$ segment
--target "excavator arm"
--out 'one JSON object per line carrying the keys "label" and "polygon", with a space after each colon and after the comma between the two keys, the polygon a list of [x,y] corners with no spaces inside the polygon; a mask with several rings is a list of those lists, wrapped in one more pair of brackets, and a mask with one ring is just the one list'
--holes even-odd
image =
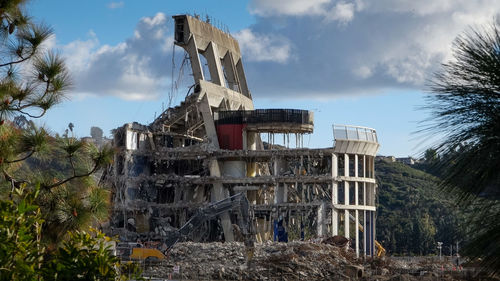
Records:
{"label": "excavator arm", "polygon": [[[381,257],[385,256],[386,252],[386,250],[376,239],[374,242],[377,249],[376,255],[377,257]],[[364,230],[363,226],[359,223],[358,224],[358,229],[362,232],[364,232]],[[349,217],[351,221],[355,222],[355,219],[353,215],[349,214]]]}
{"label": "excavator arm", "polygon": [[253,246],[253,229],[250,217],[249,204],[247,199],[244,193],[239,193],[232,196],[213,203],[205,207],[198,209],[194,215],[180,229],[168,233],[166,238],[164,241],[167,251],[173,247],[181,238],[186,237],[202,226],[207,221],[230,210],[238,212],[238,225],[240,228],[245,239],[245,245],[249,246]]}

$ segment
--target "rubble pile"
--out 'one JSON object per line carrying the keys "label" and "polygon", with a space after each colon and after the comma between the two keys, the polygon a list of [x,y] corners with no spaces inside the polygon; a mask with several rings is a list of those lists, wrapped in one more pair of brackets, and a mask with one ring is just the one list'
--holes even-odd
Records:
{"label": "rubble pile", "polygon": [[[327,244],[321,244],[306,242],[274,243],[268,242],[255,245],[254,255],[250,263],[246,262],[246,250],[243,244],[239,242],[223,243],[200,243],[187,242],[176,244],[171,251],[167,260],[159,264],[146,268],[145,276],[164,278],[172,277],[173,278],[198,280],[202,279],[221,280],[320,280],[328,279],[344,280],[349,278],[345,275],[346,267],[357,264],[351,252],[346,252],[341,248]],[[177,265],[179,273],[172,273]]]}
{"label": "rubble pile", "polygon": [[440,262],[432,258],[417,259],[408,261],[388,258],[378,259],[356,259],[352,249],[327,243],[294,241],[287,243],[280,243],[268,242],[256,244],[253,257],[248,264],[245,245],[241,242],[213,243],[199,243],[189,242],[177,243],[170,252],[166,260],[145,266],[143,276],[150,278],[185,280],[377,280],[381,281],[416,280],[476,280],[474,272],[446,270],[452,263],[444,261]]}

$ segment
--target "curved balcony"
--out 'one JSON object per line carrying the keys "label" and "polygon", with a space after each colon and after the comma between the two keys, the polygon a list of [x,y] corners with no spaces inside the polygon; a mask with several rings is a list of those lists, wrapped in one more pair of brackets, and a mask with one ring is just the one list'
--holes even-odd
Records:
{"label": "curved balcony", "polygon": [[358,126],[346,125],[339,125],[333,124],[334,147],[334,151],[339,153],[358,154],[366,155],[375,156],[378,150],[379,146],[376,130],[371,128]]}

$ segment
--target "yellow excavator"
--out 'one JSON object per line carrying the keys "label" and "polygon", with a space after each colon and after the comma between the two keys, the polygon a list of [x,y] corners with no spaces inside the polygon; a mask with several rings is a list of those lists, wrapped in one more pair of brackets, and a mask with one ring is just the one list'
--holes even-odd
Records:
{"label": "yellow excavator", "polygon": [[187,236],[202,226],[204,222],[230,210],[238,212],[238,224],[243,236],[249,260],[253,254],[254,244],[253,238],[254,234],[249,212],[249,202],[243,192],[232,196],[211,204],[198,210],[180,229],[167,233],[167,236],[160,242],[148,244],[137,243],[135,242],[118,243],[116,250],[119,257],[123,260],[143,260],[147,262],[152,261],[160,261],[166,259],[167,254],[172,247],[181,239]]}
{"label": "yellow excavator", "polygon": [[[384,257],[386,253],[386,249],[376,240],[373,242],[375,243],[376,251],[376,256],[379,257]],[[364,229],[362,225],[358,222],[358,229],[362,232],[364,232]],[[349,214],[349,217],[351,221],[355,222],[355,218],[353,215]]]}

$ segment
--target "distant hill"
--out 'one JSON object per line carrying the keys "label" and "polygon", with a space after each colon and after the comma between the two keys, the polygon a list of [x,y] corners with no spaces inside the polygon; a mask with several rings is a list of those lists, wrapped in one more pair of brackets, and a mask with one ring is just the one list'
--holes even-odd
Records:
{"label": "distant hill", "polygon": [[437,252],[436,242],[443,242],[443,254],[449,254],[449,246],[458,239],[464,241],[463,216],[458,210],[449,194],[444,194],[437,187],[437,178],[423,171],[424,165],[417,166],[423,170],[416,169],[403,163],[386,161],[378,158],[375,165],[378,188],[377,231],[377,239],[387,250],[390,254],[419,255],[433,254]]}

